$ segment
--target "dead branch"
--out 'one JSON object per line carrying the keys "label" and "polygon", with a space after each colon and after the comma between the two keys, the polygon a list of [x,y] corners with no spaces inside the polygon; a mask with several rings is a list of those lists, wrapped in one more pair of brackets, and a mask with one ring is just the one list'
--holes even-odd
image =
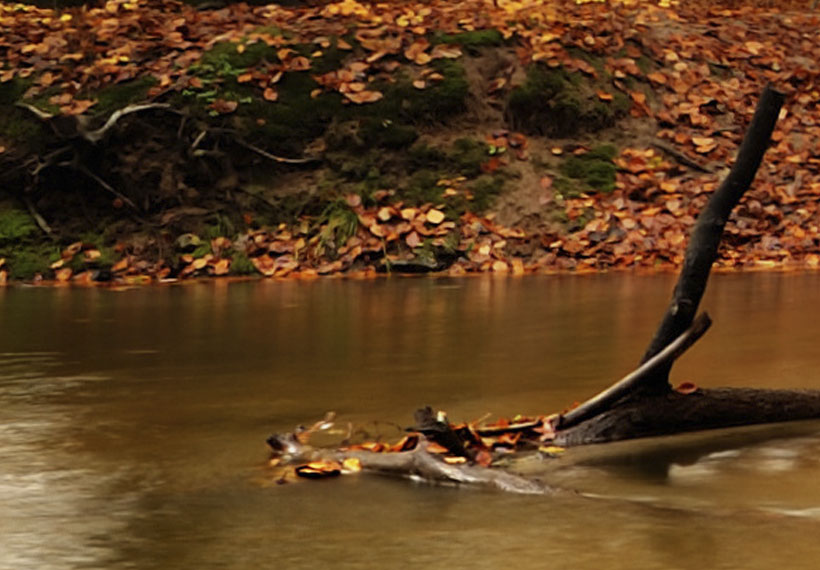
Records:
{"label": "dead branch", "polygon": [[51,236],[52,234],[52,230],[40,213],[36,209],[32,201],[28,196],[24,196],[23,200],[30,214],[35,221],[38,226],[46,235]]}
{"label": "dead branch", "polygon": [[270,160],[281,163],[292,164],[304,164],[320,160],[315,157],[311,157],[295,159],[276,156],[256,146],[246,142],[236,137],[235,142],[240,145]]}
{"label": "dead branch", "polygon": [[136,211],[140,209],[126,196],[114,188],[104,180],[92,172],[86,167],[83,165],[75,165],[76,170],[86,175],[107,191],[121,200],[131,208]]}
{"label": "dead branch", "polygon": [[[736,161],[731,170],[699,216],[687,249],[682,269],[670,305],[641,362],[646,362],[661,351],[691,325],[704,292],[712,265],[716,258],[724,227],[734,207],[751,184],[762,160],[784,100],[784,95],[767,86],[763,92],[750,125],[740,147]],[[658,369],[656,374],[644,378],[640,389],[652,392],[669,391],[668,374],[672,363]]]}
{"label": "dead branch", "polygon": [[712,174],[714,172],[711,169],[701,164],[687,156],[673,147],[660,141],[654,141],[650,144],[656,148],[664,152],[669,155],[682,165],[704,173]]}
{"label": "dead branch", "polygon": [[660,352],[648,360],[638,368],[608,388],[567,413],[559,417],[556,428],[565,430],[601,413],[623,398],[627,396],[649,376],[653,374],[661,367],[670,365],[698,340],[702,337],[711,325],[711,320],[707,313],[702,313],[687,330]]}
{"label": "dead branch", "polygon": [[412,451],[382,453],[357,450],[315,448],[303,443],[294,434],[272,435],[267,441],[276,456],[281,458],[289,464],[297,464],[320,460],[329,460],[341,463],[348,459],[358,459],[363,471],[387,475],[409,478],[435,484],[481,486],[495,488],[502,491],[523,494],[551,494],[558,491],[541,483],[501,469],[483,467],[467,463],[457,464],[448,464],[437,456],[426,451],[424,437],[420,436],[420,441]]}
{"label": "dead branch", "polygon": [[169,109],[170,105],[162,103],[150,103],[148,104],[142,104],[130,105],[116,111],[111,114],[103,126],[96,130],[90,131],[84,129],[84,121],[78,121],[79,132],[84,139],[93,144],[95,144],[104,138],[108,131],[115,126],[118,121],[123,117],[135,113],[155,109]]}
{"label": "dead branch", "polygon": [[[121,118],[130,114],[155,109],[170,109],[170,105],[162,103],[153,103],[129,105],[112,113],[101,128],[89,131],[88,126],[91,120],[89,116],[83,115],[68,117],[61,115],[55,115],[42,110],[30,104],[18,101],[15,105],[29,111],[42,121],[47,122],[61,138],[71,138],[76,135],[94,145],[105,137],[109,130],[113,128]],[[73,119],[73,127],[68,135],[56,128],[55,119]]]}

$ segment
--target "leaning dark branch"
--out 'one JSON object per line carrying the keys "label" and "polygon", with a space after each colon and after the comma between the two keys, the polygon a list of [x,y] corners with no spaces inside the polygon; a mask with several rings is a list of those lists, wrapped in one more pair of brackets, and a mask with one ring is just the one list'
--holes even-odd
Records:
{"label": "leaning dark branch", "polygon": [[[748,130],[745,135],[734,166],[699,216],[688,245],[682,269],[670,304],[660,324],[641,361],[646,362],[679,336],[691,325],[706,287],[711,268],[716,258],[724,227],[733,209],[750,186],[760,165],[784,101],[784,95],[767,86],[763,92]],[[660,393],[669,390],[668,375],[671,364],[645,380],[643,388],[651,392]]]}

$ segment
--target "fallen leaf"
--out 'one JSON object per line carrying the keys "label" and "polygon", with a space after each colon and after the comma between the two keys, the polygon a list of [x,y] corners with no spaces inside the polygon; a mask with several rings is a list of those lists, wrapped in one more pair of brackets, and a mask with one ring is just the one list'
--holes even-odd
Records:
{"label": "fallen leaf", "polygon": [[411,248],[415,248],[421,245],[422,241],[417,232],[415,231],[410,232],[405,238],[405,243]]}
{"label": "fallen leaf", "polygon": [[363,90],[363,91],[351,93],[344,93],[345,97],[351,101],[358,104],[372,103],[380,100],[383,98],[383,94],[378,91]]}
{"label": "fallen leaf", "polygon": [[435,209],[430,209],[426,214],[426,220],[430,223],[436,225],[440,224],[445,219],[445,215],[442,211]]}
{"label": "fallen leaf", "polygon": [[342,471],[342,465],[334,461],[314,461],[307,464],[296,467],[295,470],[296,475],[300,477],[314,479],[330,477],[334,477],[340,475]]}
{"label": "fallen leaf", "polygon": [[693,383],[689,382],[685,382],[678,385],[675,389],[675,391],[682,394],[691,394],[697,391],[698,387]]}

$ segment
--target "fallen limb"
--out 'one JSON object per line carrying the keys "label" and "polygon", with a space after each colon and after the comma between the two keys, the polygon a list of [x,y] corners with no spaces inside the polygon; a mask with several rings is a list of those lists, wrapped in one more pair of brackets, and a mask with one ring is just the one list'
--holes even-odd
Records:
{"label": "fallen limb", "polygon": [[422,435],[418,444],[411,450],[399,452],[374,452],[355,449],[327,449],[315,448],[299,440],[298,436],[291,434],[272,435],[267,441],[276,456],[289,464],[297,464],[323,460],[341,463],[353,458],[358,461],[363,471],[414,479],[431,483],[490,487],[502,491],[523,494],[550,494],[558,491],[535,480],[526,478],[498,468],[488,468],[468,463],[449,464],[440,457],[426,451],[426,441]]}
{"label": "fallen limb", "polygon": [[674,341],[666,346],[663,350],[651,358],[634,371],[608,388],[567,413],[558,418],[557,429],[567,429],[602,412],[624,397],[628,395],[648,377],[653,374],[661,367],[670,365],[699,339],[707,331],[711,324],[711,320],[707,314],[703,312],[692,325]]}
{"label": "fallen limb", "polygon": [[713,171],[709,168],[690,158],[670,145],[667,144],[660,141],[655,141],[650,144],[660,150],[673,157],[680,164],[701,172],[711,174]]}
{"label": "fallen limb", "polygon": [[315,157],[300,158],[296,159],[277,156],[270,153],[256,146],[237,138],[236,143],[258,154],[263,157],[278,163],[293,164],[305,164],[318,161],[319,159]]}
{"label": "fallen limb", "polygon": [[686,432],[739,426],[820,418],[820,391],[796,390],[780,390],[745,388],[716,388],[712,389],[701,389],[689,394],[681,394],[674,391],[664,394],[644,397],[637,400],[624,402],[578,425],[557,432],[554,440],[555,444],[568,447],[573,446],[617,441],[645,437],[663,436]]}
{"label": "fallen limb", "polygon": [[[641,361],[645,363],[681,334],[691,325],[706,287],[711,268],[716,258],[724,227],[733,209],[750,186],[762,160],[784,100],[784,95],[767,86],[763,92],[748,130],[745,135],[736,160],[730,172],[699,215],[686,252],[682,269],[670,304]],[[640,389],[657,393],[669,390],[668,375],[671,365],[658,370],[655,375],[646,377]]]}

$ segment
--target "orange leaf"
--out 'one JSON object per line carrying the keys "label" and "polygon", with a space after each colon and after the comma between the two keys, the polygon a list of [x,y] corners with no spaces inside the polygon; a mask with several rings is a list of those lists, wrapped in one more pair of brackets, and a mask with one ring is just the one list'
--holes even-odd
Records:
{"label": "orange leaf", "polygon": [[297,476],[307,478],[321,478],[337,476],[341,474],[342,467],[338,462],[332,461],[315,461],[295,468],[295,472]]}
{"label": "orange leaf", "polygon": [[278,100],[278,93],[275,89],[271,87],[267,87],[264,91],[263,96],[265,100],[273,102]]}
{"label": "orange leaf", "polygon": [[235,101],[229,101],[222,99],[216,99],[211,103],[210,108],[218,113],[222,114],[226,114],[234,112],[238,106],[238,103]]}
{"label": "orange leaf", "polygon": [[71,268],[62,268],[55,272],[55,277],[58,282],[66,282],[70,279],[73,272]]}
{"label": "orange leaf", "polygon": [[365,90],[355,93],[345,93],[345,97],[351,101],[358,104],[371,103],[381,100],[383,96],[382,92],[374,91]]}
{"label": "orange leaf", "polygon": [[441,454],[449,453],[448,449],[435,442],[428,442],[426,447],[426,451],[430,453]]}
{"label": "orange leaf", "polygon": [[223,258],[215,262],[213,266],[213,274],[219,276],[226,275],[229,273],[229,269],[231,260],[227,258]]}
{"label": "orange leaf", "polygon": [[694,383],[688,382],[684,382],[675,388],[675,391],[682,394],[691,394],[697,391],[698,387]]}
{"label": "orange leaf", "polygon": [[652,72],[647,75],[648,79],[653,82],[662,85],[666,85],[667,81],[666,77],[663,73],[659,72]]}
{"label": "orange leaf", "polygon": [[602,91],[597,91],[597,95],[600,100],[608,102],[613,100],[613,94]]}

